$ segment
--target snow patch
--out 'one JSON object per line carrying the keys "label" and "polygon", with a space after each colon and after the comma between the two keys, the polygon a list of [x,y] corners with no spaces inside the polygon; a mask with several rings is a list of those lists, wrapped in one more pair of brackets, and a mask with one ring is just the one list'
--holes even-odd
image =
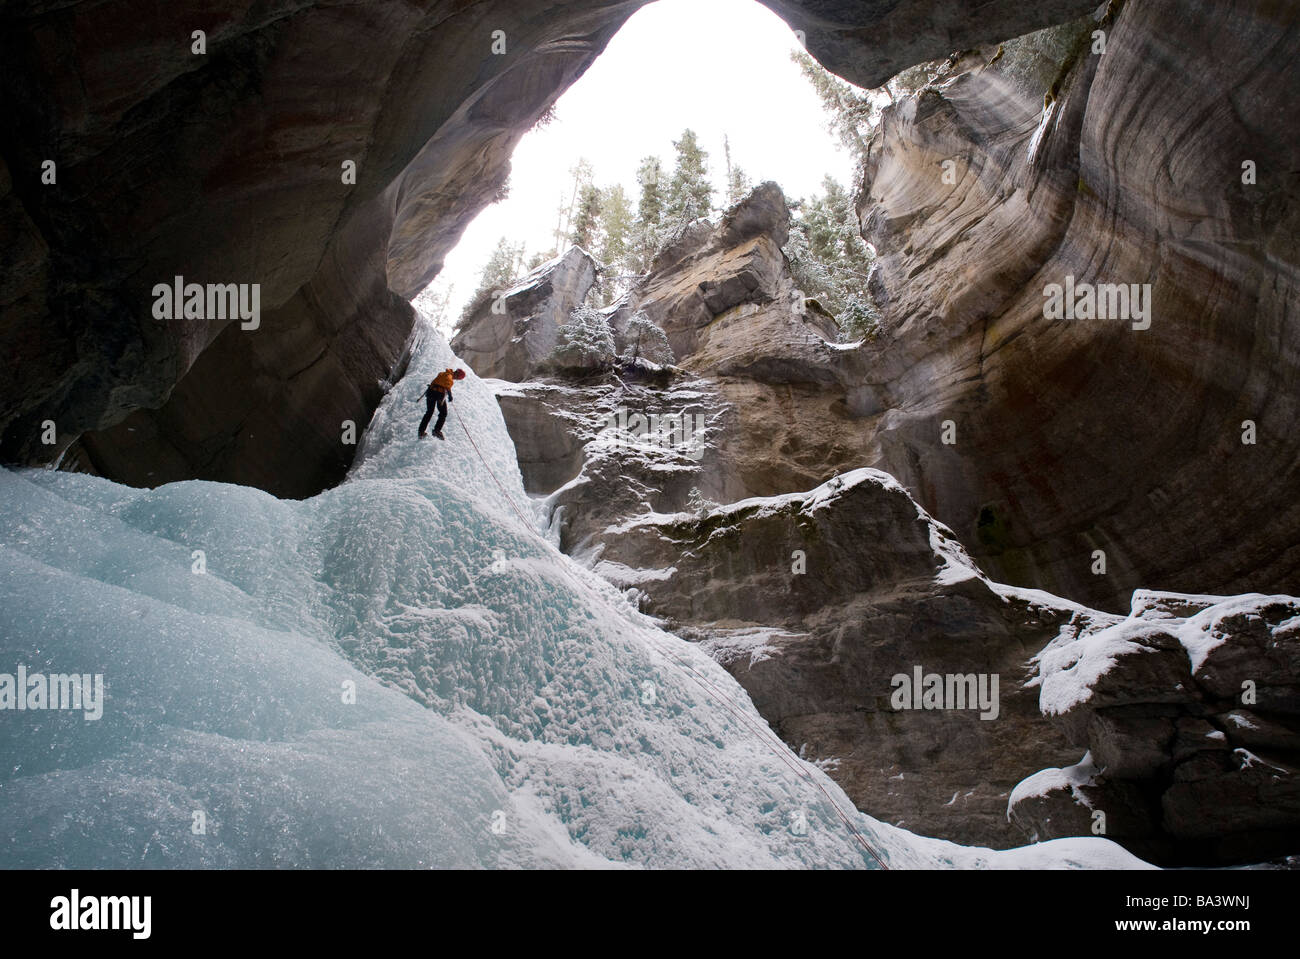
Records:
{"label": "snow patch", "polygon": [[1009,798],[1006,812],[1007,822],[1011,819],[1011,811],[1018,803],[1031,798],[1044,797],[1055,790],[1068,790],[1076,803],[1090,809],[1092,805],[1080,790],[1081,786],[1091,785],[1098,772],[1094,765],[1089,750],[1077,764],[1068,767],[1044,769],[1022,780],[1012,791]]}
{"label": "snow patch", "polygon": [[773,645],[774,640],[797,640],[806,638],[806,634],[795,633],[777,628],[760,626],[752,626],[729,629],[712,628],[708,638],[701,641],[700,646],[716,661],[725,667],[747,656],[750,667],[780,655],[779,645]]}

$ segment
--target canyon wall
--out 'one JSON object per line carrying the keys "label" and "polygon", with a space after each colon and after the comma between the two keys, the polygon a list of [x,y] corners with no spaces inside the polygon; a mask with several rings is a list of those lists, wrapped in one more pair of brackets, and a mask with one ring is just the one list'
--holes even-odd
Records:
{"label": "canyon wall", "polygon": [[[968,56],[935,85],[889,108],[873,140],[858,200],[864,235],[880,252],[872,286],[885,317],[883,336],[865,347],[864,383],[881,405],[872,463],[898,477],[936,517],[951,526],[993,576],[1121,611],[1137,585],[1193,592],[1295,591],[1300,583],[1300,434],[1292,427],[1300,410],[1300,338],[1296,331],[1300,253],[1300,126],[1292,122],[1300,78],[1289,66],[1300,54],[1300,10],[1286,3],[1151,0],[1111,5],[1107,18]],[[1045,288],[1078,283],[1136,285],[1149,293],[1148,318],[1046,318]],[[955,444],[940,441],[947,420],[955,426]],[[1104,30],[1104,52],[1099,52],[1094,29]]]}

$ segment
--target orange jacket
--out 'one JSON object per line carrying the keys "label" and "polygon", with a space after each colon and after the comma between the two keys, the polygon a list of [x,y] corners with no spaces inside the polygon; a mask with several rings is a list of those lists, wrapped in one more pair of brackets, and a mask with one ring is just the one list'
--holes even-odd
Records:
{"label": "orange jacket", "polygon": [[449,368],[437,375],[432,382],[431,386],[450,392],[454,384],[454,370]]}

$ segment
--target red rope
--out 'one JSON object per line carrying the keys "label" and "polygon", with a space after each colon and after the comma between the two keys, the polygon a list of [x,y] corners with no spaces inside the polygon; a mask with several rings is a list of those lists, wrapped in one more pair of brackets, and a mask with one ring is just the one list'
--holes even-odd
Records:
{"label": "red rope", "polygon": [[[680,661],[670,652],[652,640],[650,644],[666,657],[667,661],[719,702],[766,747],[799,776],[816,787],[824,796],[850,833],[883,869],[888,871],[889,867],[826,789],[801,766],[791,761],[784,743],[775,742],[758,726],[750,721],[735,703],[722,693],[717,687],[688,664]],[[495,475],[453,406],[457,420],[483,465],[506,499],[512,510],[525,526],[540,537],[534,524],[528,522],[515,506],[513,499]]]}

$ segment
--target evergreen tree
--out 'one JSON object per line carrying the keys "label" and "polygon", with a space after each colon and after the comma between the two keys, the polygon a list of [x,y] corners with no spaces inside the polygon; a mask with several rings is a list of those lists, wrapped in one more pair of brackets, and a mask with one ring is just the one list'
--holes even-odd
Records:
{"label": "evergreen tree", "polygon": [[879,326],[879,314],[866,288],[874,256],[871,249],[860,236],[858,221],[850,195],[834,178],[828,176],[823,179],[824,194],[799,203],[792,219],[789,238],[784,249],[793,277],[805,295],[815,298],[821,306],[836,317],[843,334],[854,338],[873,337]]}
{"label": "evergreen tree", "polygon": [[601,199],[602,217],[604,230],[602,243],[600,249],[600,261],[612,268],[622,269],[629,250],[633,228],[633,214],[630,202],[622,186],[615,185],[604,190]]}
{"label": "evergreen tree", "polygon": [[873,340],[879,335],[881,319],[879,312],[870,296],[863,293],[855,293],[850,295],[844,308],[837,317],[845,338],[853,340],[862,339]]}
{"label": "evergreen tree", "polygon": [[621,358],[624,363],[635,363],[639,358],[661,365],[671,365],[675,359],[666,335],[663,330],[648,319],[644,313],[637,313],[629,320],[624,336],[627,345]]}
{"label": "evergreen tree", "polygon": [[843,145],[849,149],[860,163],[865,157],[867,142],[873,127],[878,123],[881,109],[898,98],[913,95],[932,82],[945,68],[945,61],[931,61],[918,64],[901,71],[879,88],[865,90],[854,86],[833,75],[803,51],[792,51],[791,56],[813,87],[828,114],[828,125]]}
{"label": "evergreen tree", "polygon": [[558,254],[553,250],[547,250],[534,253],[528,260],[524,267],[523,273],[530,273],[539,266],[548,261],[555,258]]}
{"label": "evergreen tree", "polygon": [[434,327],[446,333],[447,316],[455,288],[454,284],[445,283],[440,280],[427,287],[412,301],[412,305],[432,323]]}
{"label": "evergreen tree", "polygon": [[581,189],[569,239],[570,243],[590,252],[596,245],[601,227],[601,191],[591,183],[585,183]]}
{"label": "evergreen tree", "polygon": [[567,203],[562,196],[560,206],[557,212],[557,225],[555,235],[555,246],[557,250],[564,245],[572,230],[574,213],[584,188],[592,183],[593,172],[590,164],[585,158],[581,158],[569,172],[573,177],[572,187]]}
{"label": "evergreen tree", "polygon": [[885,84],[884,89],[889,95],[891,102],[896,99],[916,94],[930,83],[934,76],[944,65],[944,61],[931,61],[917,64],[898,73]]}
{"label": "evergreen tree", "polygon": [[629,260],[634,259],[633,248],[634,217],[629,199],[621,185],[615,185],[602,191],[602,219],[604,229],[599,258],[607,272],[602,288],[604,295],[604,305],[609,305],[631,285],[619,275],[628,272],[639,272],[634,267],[629,269]]}
{"label": "evergreen tree", "polygon": [[878,120],[881,97],[856,87],[830,73],[803,50],[791,52],[791,58],[800,68],[813,87],[828,115],[828,126],[840,141],[860,161],[865,158],[867,140],[871,129]]}
{"label": "evergreen tree", "polygon": [[674,172],[668,186],[666,201],[666,227],[677,229],[698,218],[707,216],[711,213],[713,188],[708,175],[707,161],[708,155],[699,144],[696,134],[688,128],[684,130],[680,138],[672,143],[676,152]]}
{"label": "evergreen tree", "polygon": [[834,271],[851,274],[864,281],[873,262],[870,249],[860,236],[858,219],[851,197],[845,188],[832,177],[826,176],[823,180],[824,194],[801,204],[798,221],[806,237],[812,254]]}
{"label": "evergreen tree", "polygon": [[720,504],[706,498],[699,488],[692,488],[688,494],[686,510],[701,518],[718,508]]}
{"label": "evergreen tree", "polygon": [[822,182],[826,192],[822,202],[829,215],[830,226],[835,235],[835,246],[840,267],[860,280],[865,281],[870,272],[874,259],[874,254],[861,235],[861,228],[854,202],[848,190],[832,177],[826,176]]}
{"label": "evergreen tree", "polygon": [[554,365],[563,369],[586,369],[591,370],[612,368],[615,351],[614,337],[606,318],[601,312],[588,307],[579,307],[571,312],[569,322],[558,327],[556,346],[549,358]]}
{"label": "evergreen tree", "polygon": [[751,190],[751,182],[740,166],[732,162],[728,138],[724,133],[724,153],[726,165],[727,185],[727,197],[729,203],[736,203]]}
{"label": "evergreen tree", "polygon": [[812,255],[828,265],[838,265],[839,257],[839,230],[835,220],[836,212],[824,197],[815,196],[809,201],[802,203],[799,215],[799,223],[806,237]]}
{"label": "evergreen tree", "polygon": [[461,317],[461,323],[465,322],[498,292],[507,289],[521,276],[524,251],[524,244],[511,244],[504,235],[499,240],[482,272],[478,287],[466,305]]}
{"label": "evergreen tree", "polygon": [[641,273],[647,270],[655,249],[664,214],[664,175],[659,157],[648,156],[642,159],[637,172],[639,191],[638,206],[633,228],[630,272]]}
{"label": "evergreen tree", "polygon": [[802,217],[792,219],[787,241],[783,249],[790,266],[791,275],[804,295],[818,300],[827,309],[833,313],[833,300],[834,282],[829,265],[813,251]]}

